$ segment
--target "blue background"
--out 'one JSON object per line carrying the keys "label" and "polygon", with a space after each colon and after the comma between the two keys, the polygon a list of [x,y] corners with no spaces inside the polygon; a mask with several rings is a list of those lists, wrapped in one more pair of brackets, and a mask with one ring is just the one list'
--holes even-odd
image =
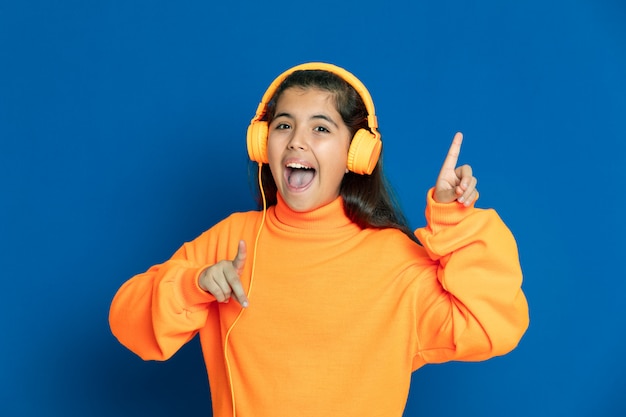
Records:
{"label": "blue background", "polygon": [[209,393],[197,338],[165,363],[143,362],[116,342],[106,322],[111,298],[125,279],[168,257],[179,246],[231,212],[253,209],[244,132],[268,83],[280,72],[298,63],[315,60],[333,62],[354,72],[368,87],[375,101],[385,147],[386,168],[414,228],[423,225],[424,192],[433,184],[455,130],[465,132],[461,163],[471,163],[479,180],[480,207],[495,207],[517,237],[531,312],[531,326],[514,353],[482,363],[454,363],[425,367],[414,375],[406,416],[626,416],[626,334],[624,244],[624,201],[626,93],[626,4],[621,1],[381,1],[367,5],[362,1],[271,2],[47,1],[0,2],[0,355],[0,413],[4,416],[135,416],[210,415]]}

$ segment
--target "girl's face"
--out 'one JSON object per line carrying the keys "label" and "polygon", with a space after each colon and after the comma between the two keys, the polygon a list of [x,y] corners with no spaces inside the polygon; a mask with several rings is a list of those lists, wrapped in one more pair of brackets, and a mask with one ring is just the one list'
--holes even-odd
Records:
{"label": "girl's face", "polygon": [[336,109],[335,98],[330,92],[314,88],[305,89],[292,87],[285,90],[277,101],[274,118],[269,126],[269,133],[267,149],[270,168],[279,192],[289,207],[296,211],[303,212],[313,210],[329,203],[339,196],[340,185],[346,171],[348,151],[351,139],[351,133]]}

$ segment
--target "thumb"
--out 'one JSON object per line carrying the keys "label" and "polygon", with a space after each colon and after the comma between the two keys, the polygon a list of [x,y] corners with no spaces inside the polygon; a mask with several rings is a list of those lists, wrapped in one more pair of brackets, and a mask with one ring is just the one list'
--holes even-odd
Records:
{"label": "thumb", "polygon": [[456,192],[454,188],[450,189],[451,188],[436,188],[433,194],[433,198],[435,202],[440,203],[450,203],[456,200],[457,198]]}

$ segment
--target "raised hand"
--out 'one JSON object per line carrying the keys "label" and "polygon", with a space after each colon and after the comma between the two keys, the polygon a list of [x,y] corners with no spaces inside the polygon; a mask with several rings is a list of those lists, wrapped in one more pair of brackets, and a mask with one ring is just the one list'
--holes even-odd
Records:
{"label": "raised hand", "polygon": [[246,295],[240,280],[240,275],[244,267],[247,255],[246,243],[243,240],[239,242],[237,255],[232,261],[224,260],[219,262],[203,271],[199,278],[198,284],[204,290],[212,294],[218,302],[228,302],[233,295],[242,307],[247,307],[249,303]]}
{"label": "raised hand", "polygon": [[463,137],[462,133],[458,132],[455,135],[436,182],[433,198],[436,202],[443,203],[449,203],[456,201],[467,206],[471,205],[477,198],[478,192],[476,188],[477,180],[473,175],[471,166],[465,165],[458,167],[456,166],[458,161]]}

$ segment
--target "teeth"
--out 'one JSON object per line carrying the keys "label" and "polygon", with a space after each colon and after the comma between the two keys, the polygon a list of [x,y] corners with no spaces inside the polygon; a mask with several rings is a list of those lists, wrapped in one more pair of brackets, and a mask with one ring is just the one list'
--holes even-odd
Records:
{"label": "teeth", "polygon": [[291,163],[287,164],[287,167],[297,169],[312,169],[311,167],[303,165],[299,163]]}

